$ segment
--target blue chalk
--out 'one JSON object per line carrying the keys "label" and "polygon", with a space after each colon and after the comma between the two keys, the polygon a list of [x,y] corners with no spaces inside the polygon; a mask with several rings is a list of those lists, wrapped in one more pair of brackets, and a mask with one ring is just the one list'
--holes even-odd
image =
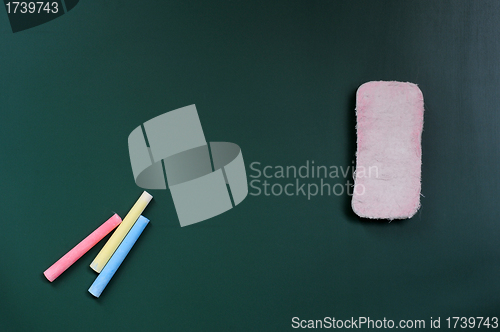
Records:
{"label": "blue chalk", "polygon": [[91,286],[88,291],[96,297],[99,297],[104,289],[107,285],[139,237],[148,223],[149,223],[149,219],[141,215],[130,230],[110,259]]}

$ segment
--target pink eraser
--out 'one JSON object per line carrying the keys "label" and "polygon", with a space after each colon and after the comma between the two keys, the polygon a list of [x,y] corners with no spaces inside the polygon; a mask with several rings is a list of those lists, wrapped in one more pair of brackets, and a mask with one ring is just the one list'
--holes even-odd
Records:
{"label": "pink eraser", "polygon": [[62,257],[44,272],[45,277],[51,282],[54,280],[89,250],[123,221],[117,214],[115,214],[110,218]]}
{"label": "pink eraser", "polygon": [[357,136],[357,144],[355,182],[352,200],[353,211],[360,217],[376,219],[403,219],[412,217],[420,207],[421,175],[421,135],[423,127],[423,114],[424,110],[422,93],[416,84],[410,83],[378,81],[365,83],[358,88],[356,98]]}

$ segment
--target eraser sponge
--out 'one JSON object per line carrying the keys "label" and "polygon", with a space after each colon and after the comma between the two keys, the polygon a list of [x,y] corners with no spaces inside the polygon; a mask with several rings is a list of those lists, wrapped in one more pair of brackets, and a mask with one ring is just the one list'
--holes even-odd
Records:
{"label": "eraser sponge", "polygon": [[358,88],[356,97],[357,143],[355,182],[352,200],[353,211],[360,217],[375,219],[403,219],[412,217],[420,207],[421,175],[421,137],[423,126],[423,114],[424,110],[422,93],[416,84],[390,81],[366,82]]}

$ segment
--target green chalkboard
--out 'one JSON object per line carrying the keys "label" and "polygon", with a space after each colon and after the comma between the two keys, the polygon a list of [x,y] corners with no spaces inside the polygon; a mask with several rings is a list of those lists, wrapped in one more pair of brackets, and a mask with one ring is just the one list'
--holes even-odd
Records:
{"label": "green chalkboard", "polygon": [[[6,11],[0,14],[0,171],[1,198],[0,259],[0,331],[285,331],[313,325],[360,320],[406,322],[427,331],[440,318],[440,329],[448,329],[447,317],[489,317],[489,324],[472,330],[494,330],[494,317],[500,316],[500,177],[497,170],[500,158],[500,2],[495,0],[419,1],[308,0],[268,1],[81,1],[66,13],[44,24],[13,33]],[[169,190],[150,190],[154,198],[144,213],[151,221],[99,299],[87,293],[97,274],[88,266],[104,244],[99,243],[53,283],[46,281],[43,271],[115,212],[123,217],[143,191],[134,182],[128,150],[128,135],[147,120],[169,111],[195,103],[207,141],[235,142],[241,148],[249,183],[249,195],[236,207],[213,218],[181,228]],[[424,95],[425,109],[422,142],[422,207],[412,219],[391,222],[362,220],[351,211],[348,180],[352,182],[356,146],[355,91],[363,83],[375,80],[392,80],[417,83]],[[315,164],[345,170],[337,179],[275,177],[276,166],[302,166]],[[338,191],[309,197],[297,191],[277,194],[286,184],[321,184],[322,179]],[[273,191],[263,192],[265,180]]]}

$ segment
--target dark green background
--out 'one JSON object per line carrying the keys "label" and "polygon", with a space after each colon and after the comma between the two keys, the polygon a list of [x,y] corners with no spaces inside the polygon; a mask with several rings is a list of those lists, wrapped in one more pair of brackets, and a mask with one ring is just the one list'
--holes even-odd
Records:
{"label": "dark green background", "polygon": [[[366,317],[374,319],[426,319],[453,316],[498,316],[500,312],[500,205],[498,164],[500,160],[500,1],[492,1],[103,1],[82,1],[70,12],[46,24],[13,34],[5,12],[0,14],[0,182],[2,190],[0,245],[0,331],[291,331],[292,316],[307,319]],[[96,275],[88,266],[103,244],[93,249],[52,284],[41,273],[115,211],[123,217],[142,191],[133,182],[126,139],[133,129],[153,116],[195,103],[208,141],[231,141],[241,146],[248,173],[253,160],[266,165],[303,165],[308,160],[320,165],[350,166],[355,154],[354,93],[360,84],[373,80],[409,81],[419,85],[425,99],[421,209],[411,220],[388,222],[362,221],[352,213],[349,196],[298,197],[248,196],[237,208],[202,223],[180,228],[169,191],[151,191],[155,199],[145,212],[151,222],[99,300],[86,292]]]}

